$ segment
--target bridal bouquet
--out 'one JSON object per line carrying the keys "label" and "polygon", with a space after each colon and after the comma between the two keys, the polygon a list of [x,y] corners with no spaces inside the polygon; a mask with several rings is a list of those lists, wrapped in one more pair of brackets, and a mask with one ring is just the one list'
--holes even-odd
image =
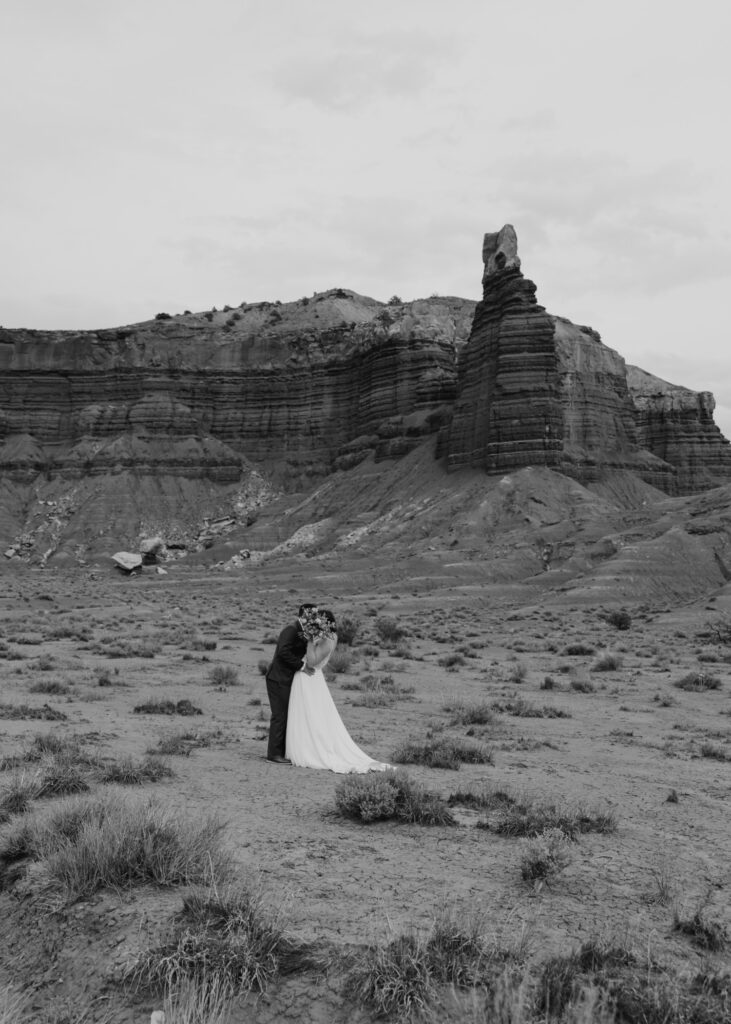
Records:
{"label": "bridal bouquet", "polygon": [[302,633],[308,641],[316,641],[325,638],[330,639],[335,635],[332,628],[332,623],[324,617],[315,609],[312,609],[307,611],[302,621]]}

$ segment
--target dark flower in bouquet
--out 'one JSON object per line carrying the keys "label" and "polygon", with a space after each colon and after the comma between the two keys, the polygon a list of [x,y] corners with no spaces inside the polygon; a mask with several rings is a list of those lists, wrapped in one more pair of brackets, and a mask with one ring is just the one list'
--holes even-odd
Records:
{"label": "dark flower in bouquet", "polygon": [[305,614],[301,622],[302,633],[308,641],[316,641],[325,638],[332,639],[335,635],[332,622],[316,609],[309,609]]}

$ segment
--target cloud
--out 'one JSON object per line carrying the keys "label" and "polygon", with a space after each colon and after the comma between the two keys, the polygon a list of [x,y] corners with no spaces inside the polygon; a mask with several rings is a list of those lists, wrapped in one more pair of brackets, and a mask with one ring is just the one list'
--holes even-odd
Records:
{"label": "cloud", "polygon": [[541,259],[565,276],[572,275],[575,287],[658,293],[703,280],[723,278],[731,272],[731,236],[714,222],[712,197],[716,184],[711,174],[698,171],[690,162],[667,162],[651,168],[639,168],[614,155],[565,153],[539,153],[496,161],[491,191],[510,209],[519,235],[527,229],[541,253]]}
{"label": "cloud", "polygon": [[554,110],[547,108],[543,108],[527,114],[515,116],[506,119],[501,123],[500,127],[504,132],[520,134],[531,134],[553,130],[558,125],[558,120]]}
{"label": "cloud", "polygon": [[274,76],[274,86],[291,100],[305,100],[329,111],[348,112],[364,107],[381,98],[413,97],[422,93],[432,82],[439,68],[455,49],[455,42],[448,36],[436,37],[420,31],[394,31],[374,33],[360,33],[334,40],[322,51],[291,58],[277,69]]}

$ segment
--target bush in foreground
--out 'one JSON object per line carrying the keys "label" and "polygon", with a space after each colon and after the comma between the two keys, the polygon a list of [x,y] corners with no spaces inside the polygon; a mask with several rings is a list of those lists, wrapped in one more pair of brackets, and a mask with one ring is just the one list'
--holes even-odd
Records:
{"label": "bush in foreground", "polygon": [[92,797],[68,797],[7,827],[0,838],[0,868],[26,858],[40,864],[40,875],[48,888],[70,902],[109,887],[124,888],[149,882],[164,886],[199,883],[211,877],[226,878],[232,868],[230,858],[222,843],[223,825],[213,817],[202,820],[186,820],[150,801],[133,801],[115,792]]}
{"label": "bush in foreground", "polygon": [[335,801],[338,812],[343,816],[367,823],[384,820],[392,820],[429,825],[454,825],[455,821],[447,806],[438,794],[427,790],[416,783],[403,771],[372,772],[362,775],[349,775],[336,785]]}
{"label": "bush in foreground", "polygon": [[571,861],[570,837],[559,828],[549,828],[542,831],[536,838],[526,841],[522,852],[520,865],[522,878],[536,887],[554,879]]}
{"label": "bush in foreground", "polygon": [[476,919],[458,922],[450,915],[445,914],[436,920],[429,933],[423,937],[412,934],[398,936],[386,945],[370,947],[346,977],[345,992],[354,1002],[368,1006],[376,1017],[388,1017],[402,1022],[418,1018],[434,1019],[430,1015],[439,994],[439,987],[465,990],[487,987],[501,975],[505,961],[505,954],[490,947],[482,936],[481,922]]}
{"label": "bush in foreground", "polygon": [[307,948],[286,938],[276,922],[263,908],[260,896],[244,888],[210,887],[192,890],[183,898],[183,908],[169,933],[162,942],[141,952],[127,970],[127,981],[141,988],[179,990],[190,984],[208,992],[238,994],[250,991],[264,991],[272,978],[281,970],[291,971],[313,966],[314,962]]}

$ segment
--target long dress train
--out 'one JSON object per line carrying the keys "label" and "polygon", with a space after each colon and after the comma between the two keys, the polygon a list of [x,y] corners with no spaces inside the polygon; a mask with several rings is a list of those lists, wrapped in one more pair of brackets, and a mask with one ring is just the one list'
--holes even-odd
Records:
{"label": "long dress train", "polygon": [[386,770],[392,766],[373,759],[357,746],[350,736],[336,708],[322,670],[333,652],[336,641],[325,640],[308,644],[306,664],[316,670],[310,675],[300,671],[295,674],[291,688],[286,735],[286,754],[295,766],[330,770],[337,773],[362,773]]}

